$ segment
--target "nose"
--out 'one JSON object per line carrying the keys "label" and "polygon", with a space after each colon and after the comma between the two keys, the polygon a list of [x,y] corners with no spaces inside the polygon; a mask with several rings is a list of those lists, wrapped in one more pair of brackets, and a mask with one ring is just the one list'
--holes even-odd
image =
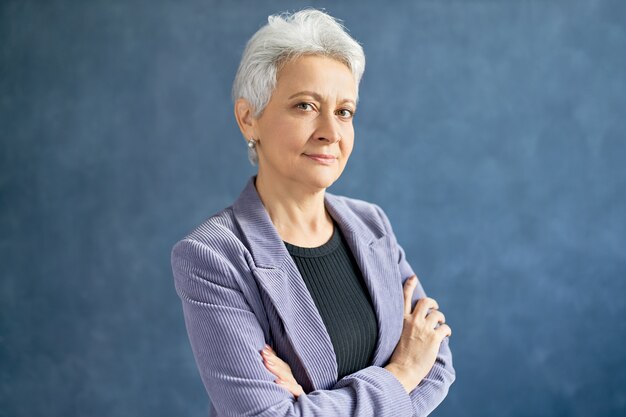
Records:
{"label": "nose", "polygon": [[333,113],[329,114],[326,112],[319,114],[318,121],[318,125],[316,131],[316,139],[321,141],[325,141],[329,143],[333,143],[338,142],[341,138],[341,133],[339,123],[336,117]]}

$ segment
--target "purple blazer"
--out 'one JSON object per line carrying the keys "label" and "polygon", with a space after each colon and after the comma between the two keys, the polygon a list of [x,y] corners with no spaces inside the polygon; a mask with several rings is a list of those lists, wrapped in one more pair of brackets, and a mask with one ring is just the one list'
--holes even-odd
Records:
{"label": "purple blazer", "polygon": [[[379,333],[371,365],[338,381],[336,358],[331,340],[312,298],[298,270],[271,221],[258,195],[253,176],[234,204],[208,219],[173,246],[171,258],[176,290],[182,302],[187,331],[198,368],[212,405],[213,417],[238,416],[298,416],[321,417],[373,416],[380,417],[426,416],[442,402],[455,378],[447,336],[441,344],[436,362],[426,378],[409,394],[392,374],[383,368],[388,362],[399,340],[403,325],[403,283],[413,273],[383,211],[374,204],[326,193],[325,202],[327,209],[342,231],[363,275],[375,310]],[[306,392],[296,399],[284,388],[274,382],[275,376],[265,368],[260,352],[266,343],[271,345],[279,357],[289,364],[296,379]],[[412,301],[426,296],[422,286],[418,283]]]}

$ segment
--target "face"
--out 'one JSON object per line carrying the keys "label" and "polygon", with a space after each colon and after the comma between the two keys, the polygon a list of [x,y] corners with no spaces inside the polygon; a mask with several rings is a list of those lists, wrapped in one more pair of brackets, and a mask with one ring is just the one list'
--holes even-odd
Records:
{"label": "face", "polygon": [[305,187],[313,191],[326,188],[339,178],[352,151],[354,139],[353,118],[356,108],[356,83],[351,71],[345,64],[331,58],[319,56],[303,56],[285,64],[278,74],[276,87],[269,102],[260,117],[252,121],[252,137],[258,140],[257,149],[259,157],[259,176],[264,176],[274,184],[295,185]]}

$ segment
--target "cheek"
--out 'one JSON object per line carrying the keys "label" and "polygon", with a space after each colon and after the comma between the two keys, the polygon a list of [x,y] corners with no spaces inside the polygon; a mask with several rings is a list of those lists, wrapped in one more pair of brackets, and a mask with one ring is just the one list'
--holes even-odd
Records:
{"label": "cheek", "polygon": [[346,146],[352,149],[354,142],[354,138],[355,134],[353,125],[349,125],[351,126],[346,126],[343,132],[342,137],[345,138]]}
{"label": "cheek", "polygon": [[349,138],[341,141],[343,142],[341,145],[342,152],[344,155],[346,157],[350,155],[353,149],[354,145],[354,138],[352,135],[348,137]]}
{"label": "cheek", "polygon": [[291,147],[296,147],[307,141],[310,135],[310,128],[307,123],[300,120],[286,119],[277,120],[273,127],[273,135],[279,137],[282,142]]}
{"label": "cheek", "polygon": [[285,122],[285,120],[277,120],[268,131],[266,138],[266,143],[270,145],[267,147],[272,149],[269,152],[281,154],[285,157],[285,152],[294,152],[299,150],[302,146],[301,136],[298,125],[293,123]]}

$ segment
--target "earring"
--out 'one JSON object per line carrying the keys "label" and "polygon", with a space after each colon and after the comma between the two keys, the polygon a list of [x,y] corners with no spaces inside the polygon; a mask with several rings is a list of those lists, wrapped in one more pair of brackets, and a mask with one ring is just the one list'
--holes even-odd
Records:
{"label": "earring", "polygon": [[256,144],[257,142],[255,139],[251,138],[251,139],[247,141],[247,148],[248,158],[251,164],[254,166],[258,164],[258,156],[256,148]]}

